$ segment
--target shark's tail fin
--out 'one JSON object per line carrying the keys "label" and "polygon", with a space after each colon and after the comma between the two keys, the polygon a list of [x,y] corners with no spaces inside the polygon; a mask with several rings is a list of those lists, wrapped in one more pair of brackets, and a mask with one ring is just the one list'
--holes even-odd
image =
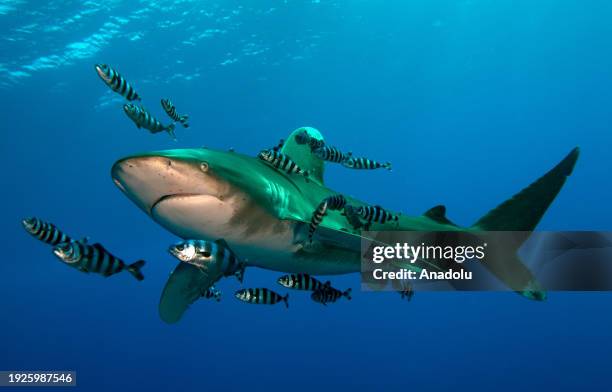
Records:
{"label": "shark's tail fin", "polygon": [[282,298],[282,299],[285,304],[286,308],[290,307],[289,306],[288,301],[289,294],[287,294],[283,297]]}
{"label": "shark's tail fin", "polygon": [[135,262],[129,265],[128,265],[126,269],[139,281],[141,281],[144,279],[144,275],[142,274],[141,269],[145,264],[145,260],[139,260]]}
{"label": "shark's tail fin", "polygon": [[[567,178],[572,172],[579,155],[579,149],[576,147],[556,166],[536,181],[488,213],[474,224],[471,229],[475,231],[506,231],[523,232],[512,236],[515,242],[511,244],[505,243],[504,249],[511,248],[517,250],[529,236],[529,232],[533,231],[540,220],[565,183]],[[512,289],[531,299],[541,300],[545,298],[545,292],[540,289],[531,272],[520,260],[516,252],[508,252],[508,254],[498,255],[495,259],[495,263],[488,263],[484,264],[491,272],[507,284]],[[510,237],[504,237],[505,241]]]}
{"label": "shark's tail fin", "polygon": [[474,224],[471,228],[483,231],[532,231],[536,226],[565,183],[567,178],[572,172],[579,155],[579,148],[576,147],[558,164],[542,177],[488,213]]}

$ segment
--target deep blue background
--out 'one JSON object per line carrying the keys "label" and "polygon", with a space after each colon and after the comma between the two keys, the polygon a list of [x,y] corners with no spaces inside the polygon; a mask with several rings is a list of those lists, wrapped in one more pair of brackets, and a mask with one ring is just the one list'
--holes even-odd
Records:
{"label": "deep blue background", "polygon": [[[356,293],[353,300],[324,308],[311,302],[305,294],[291,292],[291,308],[247,306],[231,298],[236,282],[221,282],[225,298],[220,304],[204,301],[195,304],[179,324],[170,326],[158,320],[157,305],[162,287],[175,263],[165,250],[175,239],[129,202],[114,186],[108,173],[114,160],[141,151],[205,145],[255,154],[303,124],[319,128],[331,143],[376,159],[393,161],[395,170],[368,173],[329,168],[326,181],[333,188],[414,216],[442,202],[452,220],[466,226],[547,171],[577,144],[583,149],[576,170],[538,228],[550,230],[610,230],[612,195],[610,145],[612,3],[608,1],[546,0],[287,1],[89,2],[3,2],[0,6],[0,107],[2,122],[2,261],[0,265],[0,369],[76,369],[82,390],[365,390],[449,390],[609,389],[612,341],[611,295],[551,293],[545,303],[530,302],[514,294],[418,293],[410,304],[394,293]],[[138,283],[126,273],[107,279],[78,273],[57,262],[48,247],[25,234],[19,220],[31,214],[52,221],[73,236],[90,236],[127,260],[146,259],[145,282]],[[148,108],[163,119],[159,98],[169,97],[192,118],[190,130],[177,130],[179,141],[137,130],[121,111],[121,101],[104,86],[92,69],[95,62],[106,62],[118,68],[137,88]],[[277,272],[247,271],[247,285],[276,287]],[[357,275],[334,278],[335,286],[359,288]]]}

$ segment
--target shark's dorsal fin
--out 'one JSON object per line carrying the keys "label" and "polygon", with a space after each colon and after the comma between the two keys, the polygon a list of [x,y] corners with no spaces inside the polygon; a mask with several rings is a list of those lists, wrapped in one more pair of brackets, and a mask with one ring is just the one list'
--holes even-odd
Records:
{"label": "shark's dorsal fin", "polygon": [[446,207],[443,205],[437,205],[426,211],[423,215],[439,223],[446,224],[454,224],[446,218]]}
{"label": "shark's dorsal fin", "polygon": [[305,132],[312,138],[319,140],[323,140],[323,137],[317,129],[309,127],[302,127],[293,131],[286,140],[280,152],[288,156],[302,169],[308,172],[308,179],[313,181],[322,185],[323,183],[324,162],[313,154],[309,145],[297,143],[295,139],[296,135]]}

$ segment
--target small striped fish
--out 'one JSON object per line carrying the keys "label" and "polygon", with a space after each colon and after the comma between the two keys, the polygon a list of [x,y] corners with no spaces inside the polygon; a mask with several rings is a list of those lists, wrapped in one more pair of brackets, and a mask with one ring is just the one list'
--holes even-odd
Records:
{"label": "small striped fish", "polygon": [[399,291],[400,294],[402,299],[406,298],[409,302],[411,300],[414,294],[414,291],[411,286],[409,286],[403,290]]}
{"label": "small striped fish", "polygon": [[312,293],[311,297],[314,301],[325,305],[328,303],[336,302],[340,297],[345,297],[349,300],[353,299],[350,297],[351,289],[350,288],[343,292],[332,287],[326,284],[322,289],[317,290]]}
{"label": "small striped fish", "polygon": [[372,169],[385,168],[390,171],[392,170],[391,164],[390,162],[382,163],[365,158],[360,158],[350,157],[342,162],[342,165],[348,168],[355,169]]}
{"label": "small striped fish", "polygon": [[188,115],[179,115],[176,110],[176,108],[170,100],[171,99],[161,99],[161,104],[164,110],[173,121],[178,122],[182,124],[185,129],[189,127],[188,121],[189,117]]}
{"label": "small striped fish", "polygon": [[352,153],[344,153],[337,148],[336,147],[324,145],[314,150],[313,149],[313,154],[322,160],[332,162],[339,163],[343,162],[351,157]]}
{"label": "small striped fish", "polygon": [[315,210],[311,218],[311,221],[309,225],[309,229],[308,238],[310,242],[312,242],[313,236],[317,228],[322,221],[326,213],[328,206],[327,201],[323,200]]}
{"label": "small striped fish", "polygon": [[326,198],[325,200],[327,203],[329,211],[330,210],[332,210],[339,211],[344,209],[347,203],[347,201],[346,197],[341,194],[336,194],[338,195],[333,195]]}
{"label": "small striped fish", "polygon": [[287,288],[298,290],[308,290],[312,291],[317,290],[330,285],[329,281],[324,284],[315,278],[308,274],[300,273],[296,274],[291,274],[285,275],[280,277],[277,282],[281,285]]}
{"label": "small striped fish", "polygon": [[344,208],[344,212],[343,215],[347,218],[348,222],[352,225],[355,230],[359,229],[364,226],[362,222],[358,213],[358,208],[354,206],[350,205],[346,205]]}
{"label": "small striped fish", "polygon": [[409,280],[405,279],[406,280],[394,280],[392,284],[393,288],[397,290],[401,297],[401,299],[406,299],[409,301],[411,300],[414,294],[414,290]]}
{"label": "small striped fish", "polygon": [[41,241],[51,245],[56,245],[62,243],[70,242],[71,238],[65,234],[52,223],[45,222],[35,217],[30,217],[23,220],[22,223],[26,231]]}
{"label": "small striped fish", "polygon": [[299,145],[309,144],[310,141],[312,137],[310,136],[306,130],[303,130],[301,131],[295,135],[294,140],[295,138],[296,143],[301,144]]}
{"label": "small striped fish", "polygon": [[144,128],[155,134],[164,131],[168,132],[173,139],[176,140],[176,136],[174,132],[175,127],[174,122],[166,126],[162,124],[159,120],[154,117],[142,106],[137,106],[134,104],[125,104],[123,107],[125,113],[135,124],[139,129]]}
{"label": "small striped fish", "polygon": [[258,154],[258,158],[268,163],[277,169],[281,170],[289,174],[297,174],[302,175],[307,178],[308,176],[308,172],[302,169],[293,161],[286,155],[274,150],[263,150]]}
{"label": "small striped fish", "polygon": [[202,293],[202,297],[207,298],[205,299],[210,299],[214,298],[217,302],[221,302],[221,292],[213,285],[204,292]]}
{"label": "small striped fish", "polygon": [[315,232],[323,220],[326,214],[327,210],[338,211],[343,210],[347,203],[346,198],[342,195],[334,195],[325,198],[319,205],[315,211],[314,211],[310,220],[310,225],[308,228],[308,238],[312,243],[312,238]]}
{"label": "small striped fish", "polygon": [[324,140],[315,138],[309,135],[309,134],[305,129],[297,134],[294,138],[297,144],[302,144],[300,145],[308,144],[312,152],[324,146],[325,144]]}
{"label": "small striped fish", "polygon": [[361,206],[357,208],[357,214],[362,218],[368,222],[368,225],[373,222],[375,222],[383,224],[389,221],[398,221],[399,217],[379,206]]}
{"label": "small striped fish", "polygon": [[309,240],[312,242],[313,235],[325,216],[327,210],[343,210],[347,203],[346,198],[340,194],[336,194],[338,195],[333,195],[326,198],[322,201],[312,215],[311,220],[309,227]]}
{"label": "small striped fish", "polygon": [[96,71],[99,76],[105,83],[108,86],[114,91],[125,97],[128,101],[141,100],[140,96],[137,93],[134,89],[118,72],[111,67],[106,64],[96,64],[95,67]]}
{"label": "small striped fish", "polygon": [[181,261],[195,266],[200,269],[206,270],[214,267],[225,276],[235,275],[239,282],[242,282],[244,277],[245,265],[231,250],[225,241],[219,240],[214,242],[203,240],[185,240],[169,247],[169,252]]}
{"label": "small striped fish", "polygon": [[100,274],[106,277],[113,275],[126,270],[132,274],[139,281],[145,279],[140,270],[145,264],[145,260],[140,260],[128,265],[123,261],[110,253],[99,243],[90,245],[83,241],[77,241],[73,240],[69,242],[57,245],[53,251],[56,256],[67,264],[84,272],[91,272]]}
{"label": "small striped fish", "polygon": [[240,300],[247,303],[254,304],[260,304],[273,305],[281,301],[283,301],[288,309],[288,294],[283,297],[275,292],[266,288],[251,288],[247,289],[243,289],[239,290],[235,293],[235,297]]}
{"label": "small striped fish", "polygon": [[284,145],[285,141],[284,139],[280,139],[278,144],[271,149],[274,151],[280,151]]}

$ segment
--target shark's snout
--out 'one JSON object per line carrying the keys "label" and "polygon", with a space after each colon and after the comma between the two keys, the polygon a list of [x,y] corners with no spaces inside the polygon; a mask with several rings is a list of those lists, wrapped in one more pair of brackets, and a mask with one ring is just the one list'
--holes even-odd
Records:
{"label": "shark's snout", "polygon": [[182,160],[161,155],[130,157],[117,161],[113,166],[111,172],[114,183],[136,204],[146,212],[150,214],[155,205],[163,199],[179,195],[214,195],[216,191],[215,183],[205,171],[201,169],[202,162]]}
{"label": "shark's snout", "polygon": [[223,177],[224,172],[220,162],[205,152],[194,150],[171,150],[122,159],[114,164],[111,173],[114,182],[122,191],[127,196],[153,219],[173,233],[183,238],[210,239],[225,238],[236,231],[234,226],[243,221],[232,218],[243,207],[248,198]]}

